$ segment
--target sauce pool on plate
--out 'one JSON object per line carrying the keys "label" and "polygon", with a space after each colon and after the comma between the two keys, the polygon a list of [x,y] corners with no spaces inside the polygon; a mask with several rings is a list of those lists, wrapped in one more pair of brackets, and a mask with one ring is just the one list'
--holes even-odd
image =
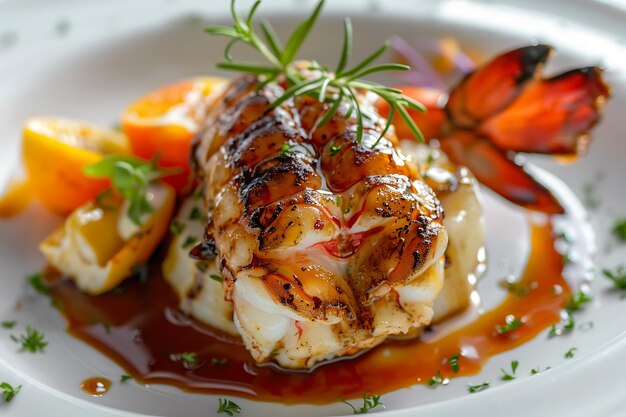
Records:
{"label": "sauce pool on plate", "polygon": [[[545,329],[560,320],[560,312],[571,294],[563,275],[563,257],[554,247],[554,232],[548,222],[544,225],[531,224],[531,250],[525,270],[518,283],[530,289],[524,297],[510,293],[498,307],[479,316],[472,322],[433,342],[419,340],[389,341],[360,356],[320,366],[310,371],[288,372],[269,366],[256,365],[240,340],[202,325],[178,311],[178,298],[160,275],[160,258],[153,259],[149,280],[132,279],[113,291],[100,296],[93,297],[82,294],[68,281],[49,277],[53,283],[52,294],[68,322],[68,332],[102,352],[119,364],[141,384],[163,383],[177,386],[186,391],[236,395],[267,401],[322,404],[336,401],[338,397],[347,398],[360,397],[365,392],[380,394],[419,383],[427,383],[438,371],[443,378],[476,374],[490,357],[518,346],[530,340]],[[520,327],[501,333],[507,316],[513,316],[521,321]],[[451,356],[460,353],[458,373],[454,372],[448,361]],[[178,359],[187,353],[196,353],[193,364]],[[564,291],[554,292],[554,286],[560,286]]]}

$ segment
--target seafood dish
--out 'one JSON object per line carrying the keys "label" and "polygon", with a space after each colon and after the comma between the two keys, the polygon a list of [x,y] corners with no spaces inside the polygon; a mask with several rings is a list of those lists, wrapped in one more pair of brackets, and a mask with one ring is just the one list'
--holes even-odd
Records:
{"label": "seafood dish", "polygon": [[[563,255],[554,248],[558,235],[550,219],[568,214],[568,205],[531,171],[521,154],[539,154],[573,158],[584,156],[610,92],[599,67],[578,68],[547,78],[542,70],[554,49],[542,44],[521,47],[483,61],[448,88],[403,84],[391,87],[368,80],[373,75],[393,76],[410,70],[408,62],[376,64],[390,46],[386,44],[358,63],[351,63],[352,25],[345,19],[343,44],[336,68],[297,55],[323,8],[323,0],[282,44],[268,22],[254,23],[258,1],[244,17],[232,1],[232,26],[212,26],[205,31],[229,39],[220,69],[238,73],[232,78],[203,75],[160,87],[125,108],[117,130],[57,117],[33,117],[24,123],[22,158],[26,176],[12,198],[24,192],[64,220],[38,246],[48,265],[29,282],[51,298],[67,321],[70,333],[98,349],[143,383],[168,383],[189,391],[252,397],[270,401],[324,403],[369,393],[381,394],[419,382],[436,385],[449,378],[477,373],[492,355],[516,348],[550,327],[565,332],[577,301],[581,306],[589,295],[569,286],[564,276]],[[476,312],[477,284],[486,266],[484,190],[538,221],[530,221],[532,247],[524,274],[506,285],[510,294],[496,310]],[[234,44],[251,47],[265,62],[236,61],[231,50]],[[466,315],[469,324],[442,332],[447,322]],[[364,397],[364,407],[380,406],[380,396]],[[540,263],[546,277],[536,278]]]}

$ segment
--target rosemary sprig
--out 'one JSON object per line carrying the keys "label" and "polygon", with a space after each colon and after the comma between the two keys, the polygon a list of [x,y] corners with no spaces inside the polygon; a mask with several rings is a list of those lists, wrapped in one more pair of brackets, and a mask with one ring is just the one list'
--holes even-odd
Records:
{"label": "rosemary sprig", "polygon": [[[356,141],[361,144],[363,137],[363,118],[372,119],[366,109],[362,108],[357,92],[371,92],[387,102],[391,108],[383,130],[371,148],[375,148],[390,128],[396,113],[402,118],[417,139],[424,141],[423,135],[409,114],[408,109],[425,112],[423,105],[406,96],[400,90],[360,79],[366,76],[377,73],[396,70],[403,71],[410,70],[408,66],[396,63],[372,65],[389,47],[387,42],[352,68],[347,68],[351,53],[353,35],[351,22],[349,18],[344,19],[344,38],[340,58],[334,71],[315,62],[310,63],[308,76],[293,62],[306,38],[314,25],[324,5],[324,0],[320,0],[310,16],[300,23],[283,46],[269,22],[261,22],[261,35],[257,34],[253,26],[254,15],[262,0],[255,2],[245,19],[235,10],[235,0],[231,0],[232,27],[222,26],[209,27],[205,31],[210,34],[231,38],[225,49],[225,62],[218,63],[217,68],[255,75],[261,80],[258,89],[284,75],[288,85],[284,93],[269,106],[266,111],[270,111],[286,101],[296,96],[307,95],[317,98],[319,102],[331,104],[328,110],[315,127],[320,128],[335,115],[342,104],[348,105],[346,119],[354,115],[356,119]],[[239,42],[246,44],[256,50],[268,61],[269,65],[235,61],[231,53],[232,47]]]}

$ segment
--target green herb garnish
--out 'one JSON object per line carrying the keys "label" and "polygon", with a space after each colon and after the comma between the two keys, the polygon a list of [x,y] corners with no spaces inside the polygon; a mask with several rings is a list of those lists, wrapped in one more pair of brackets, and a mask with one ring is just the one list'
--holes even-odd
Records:
{"label": "green herb garnish", "polygon": [[530,291],[528,287],[524,284],[520,282],[513,282],[505,280],[501,280],[499,283],[500,287],[506,289],[509,293],[514,295],[518,298],[520,298],[528,295]]}
{"label": "green herb garnish", "polygon": [[26,333],[21,335],[19,339],[12,337],[13,340],[21,343],[23,351],[28,351],[32,353],[43,351],[48,344],[44,339],[45,338],[45,334],[31,327],[32,326],[27,326]]}
{"label": "green herb garnish", "polygon": [[329,149],[331,154],[331,156],[336,156],[341,150],[345,145],[345,143],[339,146],[331,145]]}
{"label": "green herb garnish", "polygon": [[537,368],[533,368],[530,373],[531,376],[541,373],[550,369],[551,369],[551,367],[547,367],[544,369],[543,370],[538,367]]}
{"label": "green herb garnish", "polygon": [[[298,25],[283,47],[270,24],[266,22],[261,23],[261,35],[257,34],[253,26],[254,14],[260,4],[260,0],[256,1],[245,19],[235,10],[235,0],[231,0],[231,11],[233,22],[232,27],[216,26],[207,28],[206,33],[231,38],[225,50],[226,61],[218,64],[217,68],[255,75],[261,79],[260,88],[284,75],[288,85],[287,90],[268,107],[269,111],[295,96],[308,95],[330,104],[329,111],[318,121],[316,128],[321,127],[333,117],[343,102],[348,105],[347,117],[351,117],[353,112],[357,121],[356,132],[356,141],[361,144],[363,137],[363,119],[372,117],[361,107],[356,93],[366,91],[376,94],[390,105],[390,113],[384,128],[372,147],[376,146],[390,127],[395,113],[399,114],[416,138],[423,141],[423,135],[408,113],[407,108],[425,112],[424,106],[403,94],[401,90],[359,79],[372,74],[391,70],[407,71],[410,67],[400,64],[392,64],[370,65],[386,51],[389,45],[387,42],[359,63],[351,68],[347,68],[352,46],[352,27],[350,19],[344,19],[344,39],[339,61],[334,71],[315,62],[311,63],[308,69],[311,75],[306,77],[293,61],[316,21],[324,4],[324,0],[319,1],[312,14]],[[234,61],[231,52],[232,46],[239,42],[247,44],[258,52],[267,60],[269,65]]]}
{"label": "green herb garnish", "polygon": [[209,266],[208,262],[203,261],[199,261],[195,263],[196,268],[202,273],[204,273],[208,270]]}
{"label": "green herb garnish", "polygon": [[236,413],[238,414],[241,412],[241,408],[235,403],[230,400],[221,398],[217,401],[219,402],[217,413],[219,414],[223,413],[232,416]]}
{"label": "green herb garnish", "polygon": [[28,282],[33,289],[38,293],[42,295],[48,296],[50,293],[50,289],[47,285],[45,281],[44,275],[42,273],[38,273],[32,275],[28,277]]}
{"label": "green herb garnish", "polygon": [[211,274],[210,277],[212,279],[215,281],[220,282],[221,284],[222,280],[222,276],[221,275]]}
{"label": "green herb garnish", "polygon": [[212,358],[211,361],[212,366],[222,366],[226,364],[228,360],[225,358]]}
{"label": "green herb garnish", "polygon": [[566,321],[564,325],[560,326],[552,325],[549,332],[549,337],[553,337],[562,335],[564,333],[568,333],[575,329],[575,320],[573,314],[569,313],[570,312],[565,311]]}
{"label": "green herb garnish", "polygon": [[607,269],[603,270],[603,274],[606,278],[610,279],[613,283],[615,288],[621,290],[626,291],[626,269],[622,264],[613,272]]}
{"label": "green herb garnish", "polygon": [[280,149],[280,155],[283,156],[289,155],[292,153],[291,148],[294,147],[290,144],[286,142],[284,143],[283,143]]}
{"label": "green herb garnish", "polygon": [[6,329],[10,329],[14,328],[17,323],[16,321],[4,321],[0,323],[1,326]]}
{"label": "green herb garnish", "polygon": [[436,375],[432,376],[427,383],[429,387],[433,387],[439,385],[447,385],[449,381],[449,379],[441,376],[441,370],[437,371]]}
{"label": "green herb garnish", "polygon": [[581,310],[581,309],[592,300],[587,294],[580,290],[579,290],[573,294],[571,298],[568,301],[565,308],[568,313],[570,313]]}
{"label": "green herb garnish", "polygon": [[187,249],[195,244],[198,240],[198,238],[190,235],[186,237],[181,246],[183,249]]}
{"label": "green herb garnish", "polygon": [[455,353],[448,359],[448,363],[449,363],[454,373],[458,373],[460,369],[459,362],[460,358],[460,354],[459,353]]}
{"label": "green herb garnish", "polygon": [[380,401],[381,397],[380,395],[369,396],[367,392],[363,396],[363,406],[358,409],[351,404],[345,400],[339,397],[339,401],[351,407],[353,411],[353,414],[365,414],[375,408],[380,406],[384,408],[384,404]]}
{"label": "green herb garnish", "polygon": [[194,367],[198,362],[198,358],[197,353],[193,352],[184,352],[179,355],[180,359],[186,367]]}
{"label": "green herb garnish", "polygon": [[186,226],[184,223],[177,221],[179,220],[174,219],[170,225],[170,232],[175,235],[177,235],[181,234],[184,230]]}
{"label": "green herb garnish", "polygon": [[14,387],[8,383],[7,382],[3,382],[1,383],[0,384],[0,390],[2,390],[2,394],[3,394],[5,402],[10,402],[20,391],[22,387],[21,385],[16,387]]}
{"label": "green herb garnish", "polygon": [[522,321],[514,316],[510,315],[505,318],[505,325],[501,326],[499,325],[496,326],[496,332],[499,334],[504,334],[513,331],[517,329],[522,325]]}
{"label": "green herb garnish", "polygon": [[503,373],[502,380],[507,381],[508,381],[512,380],[516,378],[516,371],[520,363],[516,360],[511,362],[511,371],[510,373],[501,368],[501,372]]}
{"label": "green herb garnish", "polygon": [[124,383],[132,379],[132,377],[128,375],[122,375],[120,378],[120,383]]}
{"label": "green herb garnish", "polygon": [[612,229],[614,234],[620,241],[625,242],[626,242],[626,218],[624,218],[616,221]]}
{"label": "green herb garnish", "polygon": [[87,176],[97,178],[106,178],[110,179],[112,185],[125,199],[129,201],[129,206],[127,214],[128,218],[136,225],[141,226],[141,216],[152,212],[153,208],[147,197],[148,187],[163,176],[172,173],[161,170],[156,166],[156,158],[149,162],[131,156],[107,155],[100,161],[83,168],[83,173]]}
{"label": "green herb garnish", "polygon": [[566,352],[564,356],[566,359],[570,359],[574,357],[574,352],[578,350],[576,347],[573,347]]}
{"label": "green herb garnish", "polygon": [[204,213],[197,207],[193,207],[190,213],[189,218],[191,220],[197,220],[202,221],[206,220],[206,217]]}
{"label": "green herb garnish", "polygon": [[490,382],[486,381],[481,384],[475,385],[468,384],[468,392],[471,393],[475,393],[483,391],[488,388],[490,387]]}

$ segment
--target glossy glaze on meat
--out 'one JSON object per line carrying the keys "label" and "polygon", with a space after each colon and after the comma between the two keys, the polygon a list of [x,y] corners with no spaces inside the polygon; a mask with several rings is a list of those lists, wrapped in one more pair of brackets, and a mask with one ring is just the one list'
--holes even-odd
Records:
{"label": "glossy glaze on meat", "polygon": [[222,273],[227,298],[235,303],[235,323],[256,361],[274,360],[287,367],[308,367],[320,360],[351,353],[377,344],[390,334],[403,333],[430,322],[433,302],[443,283],[442,258],[447,242],[441,205],[416,168],[408,164],[397,149],[397,141],[392,128],[376,147],[372,147],[384,126],[366,97],[359,97],[370,118],[364,120],[364,140],[357,144],[355,117],[345,118],[346,105],[322,128],[314,128],[330,106],[310,97],[300,96],[267,113],[267,106],[284,92],[279,85],[271,84],[257,91],[257,79],[245,76],[233,81],[209,111],[203,133],[195,140],[193,159],[202,187],[209,219],[204,243],[194,251],[206,257],[216,256]]}

